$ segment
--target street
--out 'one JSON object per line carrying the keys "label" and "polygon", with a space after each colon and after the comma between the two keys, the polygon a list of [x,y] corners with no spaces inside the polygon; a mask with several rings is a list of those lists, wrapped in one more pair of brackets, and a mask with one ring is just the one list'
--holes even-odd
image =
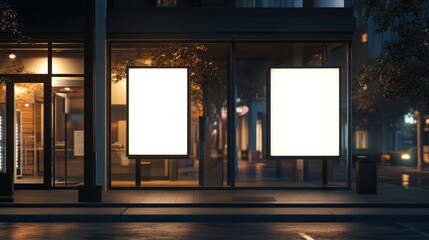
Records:
{"label": "street", "polygon": [[416,167],[394,166],[379,165],[378,170],[378,183],[384,183],[402,186],[406,188],[411,187],[415,187],[425,189],[429,189],[429,170],[420,171],[416,171]]}
{"label": "street", "polygon": [[319,239],[401,239],[401,240],[408,239],[416,240],[421,239],[429,239],[429,223],[423,222],[421,223],[298,223],[201,223],[81,223],[4,223],[0,224],[0,239],[105,239],[214,239],[302,239],[306,240]]}

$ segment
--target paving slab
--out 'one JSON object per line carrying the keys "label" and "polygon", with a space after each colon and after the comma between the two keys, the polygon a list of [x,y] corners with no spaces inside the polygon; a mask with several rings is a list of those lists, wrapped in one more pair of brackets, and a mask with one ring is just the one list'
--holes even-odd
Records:
{"label": "paving slab", "polygon": [[0,208],[0,222],[120,222],[120,216],[125,210],[125,208]]}
{"label": "paving slab", "polygon": [[283,208],[128,208],[122,215],[122,221],[127,222],[204,222],[288,222],[330,222],[334,220],[332,213],[324,209],[305,209]]}
{"label": "paving slab", "polygon": [[331,208],[327,210],[335,215],[335,221],[342,222],[378,222],[382,221],[387,222],[398,222],[421,221],[428,221],[429,217],[429,208]]}

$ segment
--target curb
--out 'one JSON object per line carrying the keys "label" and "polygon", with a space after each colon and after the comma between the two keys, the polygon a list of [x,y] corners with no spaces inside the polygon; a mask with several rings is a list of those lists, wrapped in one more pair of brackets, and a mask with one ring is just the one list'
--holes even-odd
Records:
{"label": "curb", "polygon": [[229,222],[414,222],[427,221],[429,218],[429,208],[422,209],[396,208],[314,208],[307,209],[301,208],[194,208],[80,208],[14,208],[12,209],[0,209],[0,222]]}

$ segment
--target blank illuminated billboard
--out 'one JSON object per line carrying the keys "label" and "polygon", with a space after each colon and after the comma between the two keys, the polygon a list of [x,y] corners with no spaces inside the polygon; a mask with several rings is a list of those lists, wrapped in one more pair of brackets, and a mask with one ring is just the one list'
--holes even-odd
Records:
{"label": "blank illuminated billboard", "polygon": [[128,115],[127,130],[127,156],[137,158],[187,158],[189,155],[188,147],[189,139],[189,88],[188,69],[184,68],[156,67],[129,67],[127,77],[127,111]]}
{"label": "blank illuminated billboard", "polygon": [[270,68],[268,82],[268,153],[268,158],[308,158],[331,157],[339,157],[340,153],[340,68],[334,67],[313,67],[303,67],[299,68]]}

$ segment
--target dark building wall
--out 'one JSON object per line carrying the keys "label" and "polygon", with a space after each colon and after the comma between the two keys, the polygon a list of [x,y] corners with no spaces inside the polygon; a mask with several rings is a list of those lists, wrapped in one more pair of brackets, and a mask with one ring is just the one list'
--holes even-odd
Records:
{"label": "dark building wall", "polygon": [[315,40],[350,40],[355,27],[355,20],[352,14],[352,10],[347,8],[340,8],[336,9],[330,8],[323,9],[319,8],[304,9],[300,8],[247,9],[239,8],[145,8],[135,9],[109,8],[107,14],[107,29],[109,38],[151,38],[155,39],[176,38],[184,38],[188,37],[210,39],[283,39],[298,40],[302,39]]}

